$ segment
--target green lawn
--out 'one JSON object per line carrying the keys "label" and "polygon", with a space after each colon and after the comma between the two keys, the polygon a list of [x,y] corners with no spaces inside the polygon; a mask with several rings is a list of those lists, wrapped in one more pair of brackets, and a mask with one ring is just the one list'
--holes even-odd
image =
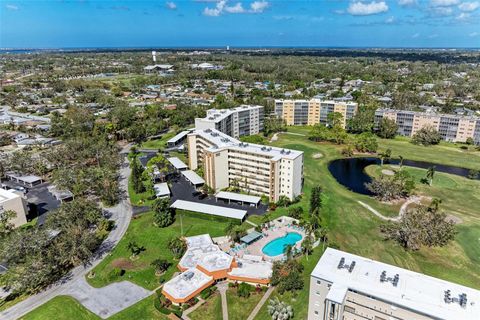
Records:
{"label": "green lawn", "polygon": [[[174,272],[178,271],[177,266],[178,261],[174,261],[171,253],[166,247],[168,240],[181,235],[181,225],[180,221],[183,220],[183,235],[187,236],[191,236],[208,233],[213,237],[224,235],[224,230],[228,223],[227,221],[209,220],[204,218],[197,214],[190,213],[186,215],[181,215],[178,210],[176,221],[171,226],[164,228],[159,228],[153,225],[153,213],[145,213],[132,220],[128,229],[125,235],[110,255],[103,260],[94,270],[96,276],[92,279],[87,279],[90,284],[95,287],[102,287],[115,281],[128,280],[137,284],[147,289],[152,290],[160,285],[160,279],[169,280]],[[173,265],[160,277],[156,277],[150,263],[157,258],[163,258],[169,260]],[[139,245],[145,247],[145,251],[139,255],[139,259],[132,261],[129,259],[130,255],[127,246],[130,241],[134,241]],[[111,272],[115,268],[120,268],[126,271],[123,276],[116,276]],[[179,216],[184,216],[181,220]]]}
{"label": "green lawn", "polygon": [[[473,180],[450,174],[438,172],[435,173],[432,186],[421,182],[425,178],[427,170],[423,169],[404,166],[402,170],[406,171],[413,177],[416,183],[416,187],[415,194],[442,199],[442,208],[450,214],[462,219],[464,223],[472,223],[480,226],[479,204],[480,198],[480,182],[477,180]],[[368,174],[374,177],[378,177],[383,174],[380,172],[385,169],[394,171],[399,170],[399,166],[391,166],[387,164],[382,167],[378,165],[373,165],[369,166],[365,169]]]}
{"label": "green lawn", "polygon": [[145,141],[147,142],[142,143],[141,148],[152,149],[157,149],[155,150],[167,148],[166,147],[167,141],[176,135],[176,132],[169,132],[165,134],[159,139],[151,140]]}
{"label": "green lawn", "polygon": [[141,193],[136,193],[133,188],[133,184],[129,178],[128,188],[128,192],[131,204],[137,206],[150,206],[153,204],[154,200],[152,200],[154,196],[154,192],[148,191]]}
{"label": "green lawn", "polygon": [[82,306],[78,301],[71,297],[67,296],[57,296],[52,299],[46,303],[35,309],[20,319],[27,320],[73,320],[71,319],[80,320],[96,320],[100,318]]}
{"label": "green lawn", "polygon": [[222,313],[221,298],[219,293],[216,293],[207,299],[205,303],[192,313],[188,315],[192,320],[222,320]]}
{"label": "green lawn", "polygon": [[259,302],[265,293],[265,289],[261,293],[252,292],[248,298],[242,298],[237,295],[237,289],[231,288],[226,292],[227,298],[228,308],[229,320],[245,320]]}
{"label": "green lawn", "polygon": [[[80,304],[78,301],[71,297],[67,296],[57,296],[46,303],[35,309],[20,319],[25,320],[97,320],[102,319],[91,312]],[[155,319],[162,320],[168,319],[167,316],[156,310],[153,304],[154,295],[152,295],[107,319],[116,320],[147,319],[151,320]]]}

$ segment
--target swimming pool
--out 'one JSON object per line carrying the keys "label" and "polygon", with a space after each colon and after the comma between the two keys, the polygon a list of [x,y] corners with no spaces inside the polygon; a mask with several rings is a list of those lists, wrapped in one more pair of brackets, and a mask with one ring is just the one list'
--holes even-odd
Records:
{"label": "swimming pool", "polygon": [[285,236],[277,238],[266,244],[262,249],[262,251],[265,255],[270,256],[275,256],[280,255],[284,253],[284,248],[288,245],[295,245],[298,241],[302,239],[302,236],[298,233],[294,232],[290,232],[285,235]]}

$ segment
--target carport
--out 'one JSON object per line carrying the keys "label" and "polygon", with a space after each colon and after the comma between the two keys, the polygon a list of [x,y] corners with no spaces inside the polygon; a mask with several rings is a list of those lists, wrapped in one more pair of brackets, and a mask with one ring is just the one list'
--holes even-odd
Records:
{"label": "carport", "polygon": [[192,170],[183,170],[185,171],[181,171],[182,175],[193,185],[196,187],[202,186],[205,182],[205,180]]}
{"label": "carport", "polygon": [[34,186],[42,183],[43,182],[42,178],[34,175],[21,175],[11,172],[6,174],[6,175],[9,180],[17,182],[29,187],[33,187]]}
{"label": "carport", "polygon": [[229,204],[232,200],[241,203],[242,205],[246,203],[255,205],[255,207],[258,207],[259,202],[260,204],[261,197],[241,194],[229,192],[221,191],[222,192],[218,192],[215,196],[217,201],[220,199],[227,200]]}
{"label": "carport", "polygon": [[182,200],[176,200],[170,207],[172,208],[201,213],[209,215],[213,215],[222,217],[226,218],[235,219],[242,221],[244,220],[247,213],[247,211],[211,205],[201,203]]}
{"label": "carport", "polygon": [[181,171],[188,169],[188,166],[182,161],[177,157],[171,157],[167,159],[175,168],[176,170]]}

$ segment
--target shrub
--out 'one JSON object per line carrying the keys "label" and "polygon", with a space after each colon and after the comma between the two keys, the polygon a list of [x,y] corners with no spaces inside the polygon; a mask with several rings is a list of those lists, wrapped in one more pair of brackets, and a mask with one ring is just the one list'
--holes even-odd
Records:
{"label": "shrub", "polygon": [[240,283],[237,290],[237,294],[239,297],[248,298],[253,290],[253,287],[250,285],[246,283]]}
{"label": "shrub", "polygon": [[164,259],[154,259],[156,260],[152,261],[151,266],[153,266],[155,268],[155,272],[158,273],[162,273],[164,272],[170,267],[171,263]]}
{"label": "shrub", "polygon": [[201,298],[205,299],[204,300],[211,296],[216,290],[216,288],[214,287],[210,287],[205,289],[200,293]]}
{"label": "shrub", "polygon": [[357,151],[362,152],[367,152],[372,153],[377,151],[378,147],[378,143],[376,138],[374,134],[367,132],[366,132],[357,136],[355,140],[355,147]]}
{"label": "shrub", "polygon": [[295,207],[292,207],[287,210],[287,212],[288,216],[293,218],[296,219],[300,219],[302,216],[304,212],[303,208],[299,206]]}
{"label": "shrub", "polygon": [[352,157],[353,155],[353,149],[351,145],[349,145],[347,146],[341,150],[341,154],[346,157]]}

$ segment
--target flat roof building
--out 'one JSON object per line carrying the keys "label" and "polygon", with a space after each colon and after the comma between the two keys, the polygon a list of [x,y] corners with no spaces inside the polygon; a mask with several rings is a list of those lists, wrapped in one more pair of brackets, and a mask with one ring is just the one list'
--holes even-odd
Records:
{"label": "flat roof building", "polygon": [[0,188],[0,211],[4,210],[5,211],[10,210],[15,212],[16,216],[10,222],[16,227],[18,227],[26,223],[27,223],[26,215],[28,214],[28,209],[26,200],[21,196],[15,192],[9,190],[5,190]]}
{"label": "flat roof building", "polygon": [[195,172],[191,170],[183,170],[185,171],[181,171],[182,175],[193,185],[196,186],[200,186],[204,184],[205,182],[206,181]]}
{"label": "flat roof building", "polygon": [[236,193],[223,191],[219,191],[215,196],[218,202],[218,199],[224,199],[230,201],[228,202],[233,201],[238,202],[242,204],[246,203],[251,204],[255,204],[253,205],[257,206],[261,199],[260,197],[256,196],[247,195]]}
{"label": "flat roof building", "polygon": [[167,141],[167,147],[172,148],[178,147],[180,145],[184,143],[187,137],[187,135],[192,131],[190,130],[186,130],[179,133]]}
{"label": "flat roof building", "polygon": [[335,320],[374,319],[378,320],[397,319],[417,319],[469,320],[478,319],[480,312],[480,291],[415,272],[331,248],[327,248],[311,274],[308,317],[309,320]]}
{"label": "flat roof building", "polygon": [[437,130],[443,140],[454,142],[466,142],[468,138],[472,138],[475,144],[480,144],[480,117],[471,115],[443,114],[434,111],[424,112],[420,112],[404,110],[399,110],[382,108],[375,111],[375,125],[377,129],[382,119],[389,119],[394,121],[398,127],[397,134],[405,136],[411,137],[424,127],[430,127]]}
{"label": "flat roof building", "polygon": [[225,279],[233,281],[239,281],[265,285],[269,283],[272,272],[272,263],[259,260],[255,261],[246,259],[242,259],[237,262],[233,257],[223,251],[214,243],[208,234],[201,235],[185,238],[187,245],[187,250],[177,266],[183,272],[164,284],[162,292],[172,303],[179,304],[184,303],[193,298],[216,281]]}
{"label": "flat roof building", "polygon": [[155,194],[157,198],[165,198],[170,197],[171,192],[170,191],[168,184],[165,182],[164,183],[160,183],[154,184],[153,189],[154,187]]}
{"label": "flat roof building", "polygon": [[195,129],[215,129],[228,135],[237,138],[244,136],[252,135],[260,133],[264,127],[264,107],[256,105],[242,105],[238,107],[230,109],[213,109],[207,110],[207,114],[205,118],[195,118]]}
{"label": "flat roof building", "polygon": [[297,100],[281,99],[275,100],[275,113],[279,118],[284,119],[287,125],[312,125],[319,124],[328,125],[328,115],[334,113],[340,113],[342,116],[342,125],[345,129],[348,119],[352,119],[358,110],[358,104],[354,102],[347,102],[328,100],[314,99],[307,100]]}
{"label": "flat roof building", "polygon": [[303,152],[299,151],[249,143],[244,143],[215,129],[197,129],[188,135],[187,142],[188,148],[189,166],[192,171],[200,166],[204,166],[204,176],[207,185],[216,190],[223,189],[235,184],[242,190],[250,194],[259,195],[267,195],[272,202],[276,202],[282,195],[292,199],[301,194],[303,183]]}
{"label": "flat roof building", "polygon": [[181,171],[189,168],[188,167],[183,161],[182,161],[177,157],[171,157],[167,159],[175,168],[177,170]]}

